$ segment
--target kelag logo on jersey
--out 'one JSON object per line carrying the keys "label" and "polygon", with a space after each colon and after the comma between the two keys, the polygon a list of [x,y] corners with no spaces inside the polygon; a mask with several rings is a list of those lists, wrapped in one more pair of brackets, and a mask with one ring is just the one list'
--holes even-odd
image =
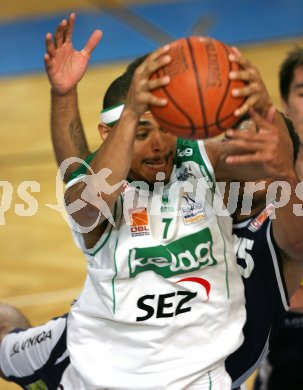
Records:
{"label": "kelag logo on jersey", "polygon": [[212,248],[213,242],[210,230],[207,228],[196,233],[182,238],[166,245],[162,245],[142,248],[134,248],[129,251],[129,261],[130,277],[134,277],[142,272],[153,271],[166,279],[174,275],[195,271],[207,266],[213,266],[217,264],[212,252]]}

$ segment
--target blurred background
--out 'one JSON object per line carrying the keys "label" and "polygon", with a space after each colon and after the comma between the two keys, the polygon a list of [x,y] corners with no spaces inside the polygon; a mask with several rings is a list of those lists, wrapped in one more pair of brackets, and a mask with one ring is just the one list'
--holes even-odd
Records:
{"label": "blurred background", "polygon": [[[296,45],[303,45],[303,0],[244,0],[238,1],[218,0],[53,0],[48,2],[37,0],[0,0],[0,220],[0,301],[15,305],[25,313],[35,326],[69,310],[70,302],[80,291],[85,275],[85,260],[80,251],[74,245],[69,228],[59,212],[52,209],[49,205],[56,204],[56,181],[57,169],[51,146],[49,127],[50,105],[50,89],[43,65],[44,39],[47,32],[53,32],[60,21],[73,11],[77,13],[74,36],[74,46],[80,51],[91,33],[98,28],[104,31],[102,40],[92,56],[90,68],[79,86],[79,101],[83,122],[91,149],[95,149],[100,143],[97,127],[103,94],[111,81],[123,71],[130,60],[177,38],[192,35],[207,35],[237,46],[259,69],[275,104],[280,107],[278,88],[278,72],[280,64],[288,52]],[[23,193],[29,181],[31,185],[35,207],[30,210]],[[0,380],[0,390],[18,389],[18,387]],[[29,215],[21,216],[23,208]]]}

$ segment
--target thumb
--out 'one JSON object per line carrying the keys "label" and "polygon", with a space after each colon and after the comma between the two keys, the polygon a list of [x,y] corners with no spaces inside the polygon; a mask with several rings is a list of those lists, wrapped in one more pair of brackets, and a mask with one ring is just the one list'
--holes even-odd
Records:
{"label": "thumb", "polygon": [[274,115],[275,111],[275,107],[273,106],[271,106],[268,110],[265,118],[260,115],[257,111],[252,108],[249,111],[250,116],[253,121],[255,122],[256,126],[256,130],[257,132],[261,131],[261,129],[267,128],[268,124],[273,122]]}
{"label": "thumb", "polygon": [[270,123],[274,123],[274,118],[276,110],[275,106],[273,105],[271,105],[268,110],[266,114],[265,119]]}

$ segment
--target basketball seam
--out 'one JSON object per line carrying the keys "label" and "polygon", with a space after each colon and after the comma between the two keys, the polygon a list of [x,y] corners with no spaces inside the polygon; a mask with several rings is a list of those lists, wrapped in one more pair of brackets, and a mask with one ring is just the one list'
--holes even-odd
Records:
{"label": "basketball seam", "polygon": [[[172,122],[173,118],[166,119],[162,117],[161,112],[153,112],[153,116],[161,123],[163,127],[172,127],[179,131],[184,132],[184,136],[191,138],[195,137],[197,133],[202,131],[204,133],[203,138],[208,138],[211,133],[213,128],[222,130],[226,129],[230,119],[234,117],[234,110],[229,113],[227,112],[224,117],[220,116],[225,103],[228,98],[228,93],[231,87],[231,81],[228,77],[222,98],[218,101],[219,105],[216,111],[214,119],[211,123],[207,123],[206,116],[207,118],[206,102],[203,89],[203,85],[200,85],[200,81],[202,82],[198,69],[198,62],[199,58],[195,51],[194,41],[191,40],[192,36],[187,38],[183,38],[186,43],[188,51],[188,65],[191,64],[193,74],[194,74],[198,96],[197,97],[201,112],[200,113],[202,122],[200,126],[194,121],[189,113],[179,103],[174,97],[173,93],[169,91],[169,84],[167,87],[163,86],[162,88],[163,94],[169,101],[172,106],[180,116],[187,120],[187,124],[179,124],[185,121],[185,120],[176,121],[177,123]],[[229,72],[234,68],[228,58],[229,50],[227,46],[218,40],[218,42],[223,50],[223,58],[227,59],[228,63],[227,68]],[[160,69],[155,72],[158,77],[162,77],[165,73],[164,69]],[[230,109],[229,105],[225,108],[225,112]],[[198,111],[199,108],[194,112]]]}
{"label": "basketball seam", "polygon": [[[167,96],[170,101],[181,114],[183,114],[190,124],[190,126],[186,126],[183,128],[187,129],[190,129],[191,131],[191,136],[194,132],[194,127],[195,129],[193,122],[191,118],[181,106],[179,106],[179,105],[172,96],[167,90],[165,86],[164,85],[163,90],[164,94]],[[155,118],[158,118],[163,122],[171,126],[178,127],[173,123],[169,122],[162,119],[161,116],[153,114]],[[158,77],[161,76],[161,68],[158,72],[157,70],[157,75]]]}
{"label": "basketball seam", "polygon": [[[219,116],[224,103],[228,93],[230,87],[230,83],[231,83],[230,79],[228,77],[228,81],[225,90],[224,94],[219,105],[216,115],[216,123],[217,127],[221,129],[222,131],[222,127],[220,126],[220,122],[222,122],[222,118],[219,122]],[[229,53],[227,48],[222,42],[218,41],[223,48],[224,51],[227,58],[227,60],[229,67],[229,73],[231,69],[231,64],[229,60],[228,55]]]}
{"label": "basketball seam", "polygon": [[[184,125],[179,125],[172,123],[153,113],[153,115],[155,119],[160,118],[158,119],[162,121],[161,122],[171,126],[173,126],[176,128],[188,130],[192,129],[191,128],[191,127]],[[223,122],[232,116],[233,116],[233,113],[229,114],[223,118],[221,118],[218,122],[219,123]],[[213,126],[217,126],[217,122],[214,122],[209,124],[208,123],[208,128],[210,128]],[[195,126],[195,129],[205,129],[205,126]]]}
{"label": "basketball seam", "polygon": [[[198,74],[196,62],[194,57],[193,50],[190,40],[190,37],[186,39],[188,45],[192,62],[196,81],[196,85],[198,92],[199,101],[202,114],[203,119],[204,117],[204,124],[206,125],[201,127],[204,128],[205,135],[205,138],[208,138],[209,133],[208,129],[206,112],[203,100],[202,92],[200,88],[200,82]],[[193,131],[191,135],[195,134],[194,133]],[[199,127],[194,127],[197,128]]]}

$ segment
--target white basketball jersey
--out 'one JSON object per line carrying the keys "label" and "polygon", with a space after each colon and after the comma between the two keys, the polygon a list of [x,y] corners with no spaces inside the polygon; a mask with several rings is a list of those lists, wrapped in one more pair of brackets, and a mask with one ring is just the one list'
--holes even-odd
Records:
{"label": "white basketball jersey", "polygon": [[228,216],[217,216],[213,209],[214,199],[223,201],[220,194],[216,193],[213,171],[202,142],[179,140],[174,168],[169,184],[156,183],[153,192],[149,192],[142,183],[129,182],[116,203],[113,217],[116,225],[109,224],[105,232],[93,248],[86,249],[81,235],[75,232],[75,239],[88,259],[88,274],[84,288],[69,317],[68,346],[72,363],[90,389],[161,390],[196,388],[195,384],[204,383],[207,376],[208,389],[213,369],[224,365],[224,359],[239,347],[243,341],[242,330],[245,321],[244,294],[242,281],[238,271],[232,245],[232,219]]}

